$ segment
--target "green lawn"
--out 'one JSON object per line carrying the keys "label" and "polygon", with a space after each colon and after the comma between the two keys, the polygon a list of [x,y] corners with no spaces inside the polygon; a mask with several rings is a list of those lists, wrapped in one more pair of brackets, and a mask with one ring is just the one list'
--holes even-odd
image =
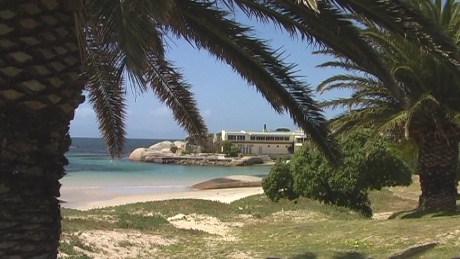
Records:
{"label": "green lawn", "polygon": [[176,200],[142,203],[85,211],[62,209],[63,219],[63,228],[61,252],[71,258],[264,258],[387,258],[391,255],[414,245],[433,242],[437,245],[419,252],[412,258],[450,258],[460,256],[460,212],[448,215],[430,214],[420,215],[409,211],[417,205],[417,183],[411,186],[387,189],[372,193],[371,198],[376,219],[368,219],[346,209],[321,204],[305,199],[296,202],[284,201],[273,203],[262,195],[253,196],[228,204],[198,200]]}

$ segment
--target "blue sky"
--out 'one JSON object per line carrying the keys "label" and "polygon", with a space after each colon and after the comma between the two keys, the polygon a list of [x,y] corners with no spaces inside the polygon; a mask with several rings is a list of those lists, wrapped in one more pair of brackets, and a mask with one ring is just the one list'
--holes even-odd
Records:
{"label": "blue sky", "polygon": [[[198,103],[198,107],[207,125],[210,132],[219,132],[223,129],[244,130],[261,130],[266,123],[268,129],[275,129],[280,127],[297,128],[288,114],[277,114],[268,103],[256,90],[254,86],[249,85],[228,65],[219,61],[204,50],[197,50],[188,43],[182,40],[172,39],[168,44],[168,58],[174,62],[175,66],[180,68],[185,78],[192,86],[192,90]],[[141,96],[133,94],[128,84],[128,100],[126,125],[128,138],[167,139],[182,139],[188,135],[174,120],[168,108],[157,100],[153,93],[149,92]],[[284,49],[287,62],[298,64],[298,75],[313,87],[320,82],[337,71],[316,68],[314,67],[329,58],[311,54],[311,49],[307,43],[299,40],[291,39],[287,33],[282,33],[270,25],[262,26],[258,25],[257,30],[257,35],[269,41],[273,49]],[[86,102],[78,107],[74,120],[71,122],[70,133],[72,137],[100,137],[95,114],[90,104]],[[326,110],[325,115],[330,118],[334,113]],[[316,97],[320,99],[329,99],[332,95]]]}

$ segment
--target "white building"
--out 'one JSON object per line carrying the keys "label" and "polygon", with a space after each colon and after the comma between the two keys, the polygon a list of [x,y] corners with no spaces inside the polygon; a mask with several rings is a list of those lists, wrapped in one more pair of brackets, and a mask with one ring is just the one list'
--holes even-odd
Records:
{"label": "white building", "polygon": [[301,131],[266,131],[268,130],[260,131],[236,131],[222,130],[222,133],[221,137],[223,142],[227,140],[240,147],[240,153],[245,154],[270,155],[275,155],[290,154],[299,148],[306,139],[306,135]]}

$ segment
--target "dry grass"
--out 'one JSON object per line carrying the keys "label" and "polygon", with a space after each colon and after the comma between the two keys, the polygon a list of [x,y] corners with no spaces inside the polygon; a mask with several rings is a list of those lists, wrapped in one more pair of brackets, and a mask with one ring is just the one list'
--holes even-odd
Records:
{"label": "dry grass", "polygon": [[[460,213],[454,213],[450,215],[400,213],[413,209],[417,205],[418,184],[415,180],[413,186],[388,189],[372,193],[371,197],[374,211],[380,220],[368,219],[346,209],[323,205],[304,199],[295,202],[283,201],[274,204],[262,195],[253,196],[228,204],[198,200],[177,200],[126,205],[106,209],[85,211],[63,210],[63,220],[62,253],[72,258],[264,258],[269,257],[292,258],[387,258],[392,254],[417,244],[434,242],[438,245],[418,253],[416,258],[451,258],[460,255]],[[390,221],[387,217],[400,214]]]}

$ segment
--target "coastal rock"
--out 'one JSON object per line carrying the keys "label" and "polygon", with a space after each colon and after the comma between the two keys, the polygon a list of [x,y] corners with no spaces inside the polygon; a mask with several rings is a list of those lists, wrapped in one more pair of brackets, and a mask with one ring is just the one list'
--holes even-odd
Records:
{"label": "coastal rock", "polygon": [[186,148],[186,142],[182,141],[174,141],[173,144],[180,150],[185,150]]}
{"label": "coastal rock", "polygon": [[241,159],[235,160],[234,159],[234,164],[235,162],[237,166],[245,166],[258,164],[262,164],[264,163],[263,159],[257,156],[258,157],[247,156],[249,157],[242,157]]}
{"label": "coastal rock", "polygon": [[[137,148],[130,154],[129,159],[135,161],[149,162],[153,163],[186,165],[205,166],[245,166],[265,163],[260,157],[245,157],[238,159],[227,158],[214,154],[195,152],[200,150],[196,146],[190,145],[183,141],[162,141],[150,146],[149,148]],[[182,155],[186,153],[191,153],[194,155]],[[194,152],[190,152],[192,149]]]}
{"label": "coastal rock", "polygon": [[253,187],[261,187],[262,177],[255,176],[241,175],[232,175],[234,176],[229,176],[218,178],[213,179],[193,185],[192,188],[200,190],[215,189],[230,188]]}
{"label": "coastal rock", "polygon": [[176,144],[170,141],[163,141],[153,145],[148,148],[137,148],[130,154],[129,159],[135,161],[158,162],[158,158],[165,157],[175,156],[175,154],[179,148],[176,146],[178,145],[181,147],[185,146],[185,142],[183,145],[180,141],[176,141]]}
{"label": "coastal rock", "polygon": [[148,150],[149,152],[166,153],[171,153],[171,149],[174,147],[175,148],[177,148],[177,146],[175,146],[173,142],[169,141],[161,141],[163,142],[159,142],[149,147]]}
{"label": "coastal rock", "polygon": [[145,156],[145,152],[148,150],[145,148],[136,148],[129,156],[129,160],[138,161],[143,161],[143,160]]}

